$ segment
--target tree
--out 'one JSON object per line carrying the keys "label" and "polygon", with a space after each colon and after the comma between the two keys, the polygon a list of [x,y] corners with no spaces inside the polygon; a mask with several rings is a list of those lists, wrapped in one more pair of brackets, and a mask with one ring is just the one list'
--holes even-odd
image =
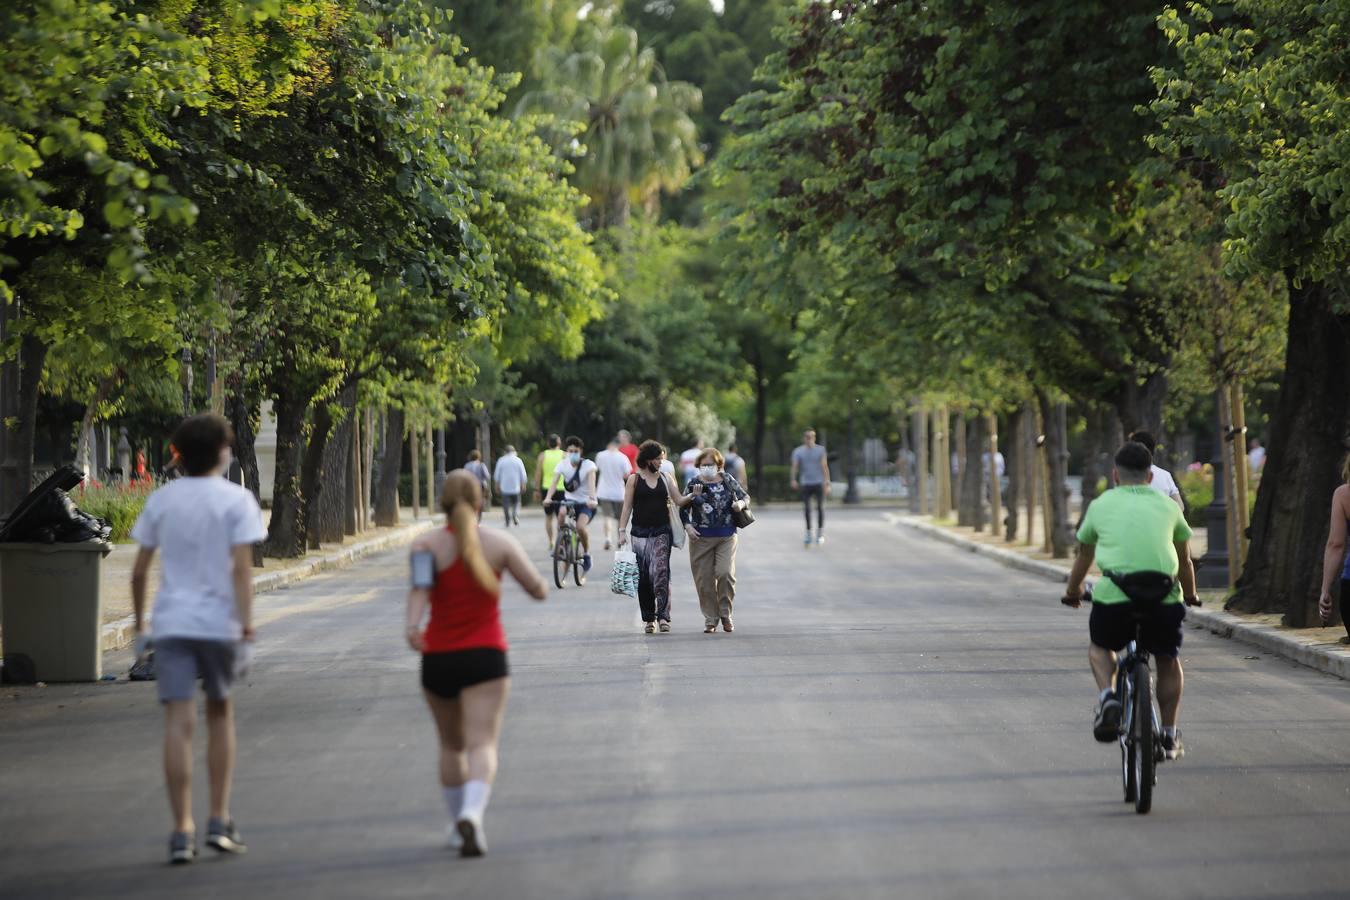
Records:
{"label": "tree", "polygon": [[1151,105],[1159,123],[1154,145],[1169,155],[1187,154],[1217,168],[1216,196],[1228,209],[1224,258],[1238,277],[1279,271],[1289,280],[1288,344],[1284,376],[1252,525],[1250,554],[1230,606],[1247,611],[1281,611],[1289,625],[1300,626],[1314,623],[1322,547],[1327,531],[1326,501],[1336,486],[1339,462],[1350,447],[1350,383],[1330,374],[1350,371],[1350,304],[1346,300],[1344,274],[1350,255],[1347,179],[1350,175],[1350,139],[1344,126],[1344,86],[1350,69],[1341,38],[1350,24],[1350,10],[1342,4],[1271,4],[1242,0],[1228,5],[1190,3],[1186,16],[1169,7],[1158,22],[1181,59],[1154,72],[1160,97]]}

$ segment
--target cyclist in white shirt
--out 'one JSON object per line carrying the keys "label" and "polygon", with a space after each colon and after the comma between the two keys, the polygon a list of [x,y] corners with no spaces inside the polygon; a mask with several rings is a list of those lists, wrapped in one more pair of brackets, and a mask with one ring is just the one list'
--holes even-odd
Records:
{"label": "cyclist in white shirt", "polygon": [[[554,471],[555,476],[544,499],[546,510],[556,506],[559,525],[570,508],[576,512],[578,532],[584,551],[583,566],[587,572],[593,566],[589,550],[589,523],[594,516],[598,500],[596,492],[596,481],[597,467],[594,462],[583,457],[584,445],[580,437],[568,436],[565,442],[566,454]],[[561,503],[554,503],[553,498],[559,484],[565,496]]]}
{"label": "cyclist in white shirt", "polygon": [[[1151,468],[1152,473],[1152,480],[1148,483],[1152,489],[1166,496],[1174,502],[1185,512],[1185,504],[1180,490],[1170,472],[1154,464]],[[1136,431],[1129,436],[1129,440],[1142,444],[1149,450],[1151,456],[1156,456],[1157,441],[1155,437],[1148,431]]]}
{"label": "cyclist in white shirt", "polygon": [[598,482],[597,494],[603,523],[606,550],[611,549],[612,543],[611,532],[616,529],[624,500],[626,479],[634,470],[627,456],[619,448],[619,440],[610,440],[607,449],[597,454]]}

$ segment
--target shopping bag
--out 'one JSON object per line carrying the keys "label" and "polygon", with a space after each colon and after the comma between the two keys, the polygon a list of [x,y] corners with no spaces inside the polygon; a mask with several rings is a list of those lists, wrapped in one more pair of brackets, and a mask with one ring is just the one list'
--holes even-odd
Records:
{"label": "shopping bag", "polygon": [[610,581],[610,588],[613,593],[633,597],[637,597],[639,576],[636,554],[632,551],[618,550],[615,555]]}

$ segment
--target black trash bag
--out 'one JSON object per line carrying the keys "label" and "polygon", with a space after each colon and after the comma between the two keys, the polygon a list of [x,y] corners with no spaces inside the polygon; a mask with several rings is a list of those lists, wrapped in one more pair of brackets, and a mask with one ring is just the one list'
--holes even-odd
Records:
{"label": "black trash bag", "polygon": [[73,466],[65,466],[58,470],[25,498],[0,527],[0,542],[66,543],[108,539],[112,531],[110,523],[79,510],[66,492],[83,482],[83,476]]}
{"label": "black trash bag", "polygon": [[3,665],[0,665],[0,683],[18,685],[31,685],[37,682],[36,668],[31,658],[25,654],[19,653],[10,653],[3,658]]}

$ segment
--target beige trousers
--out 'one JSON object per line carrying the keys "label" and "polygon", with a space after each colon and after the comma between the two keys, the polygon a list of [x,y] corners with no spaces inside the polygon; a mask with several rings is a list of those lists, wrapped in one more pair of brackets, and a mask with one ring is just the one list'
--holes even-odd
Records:
{"label": "beige trousers", "polygon": [[734,535],[726,537],[704,537],[688,542],[693,579],[699,596],[700,606],[705,619],[705,625],[716,624],[720,618],[731,618],[735,592],[735,557],[738,538]]}

